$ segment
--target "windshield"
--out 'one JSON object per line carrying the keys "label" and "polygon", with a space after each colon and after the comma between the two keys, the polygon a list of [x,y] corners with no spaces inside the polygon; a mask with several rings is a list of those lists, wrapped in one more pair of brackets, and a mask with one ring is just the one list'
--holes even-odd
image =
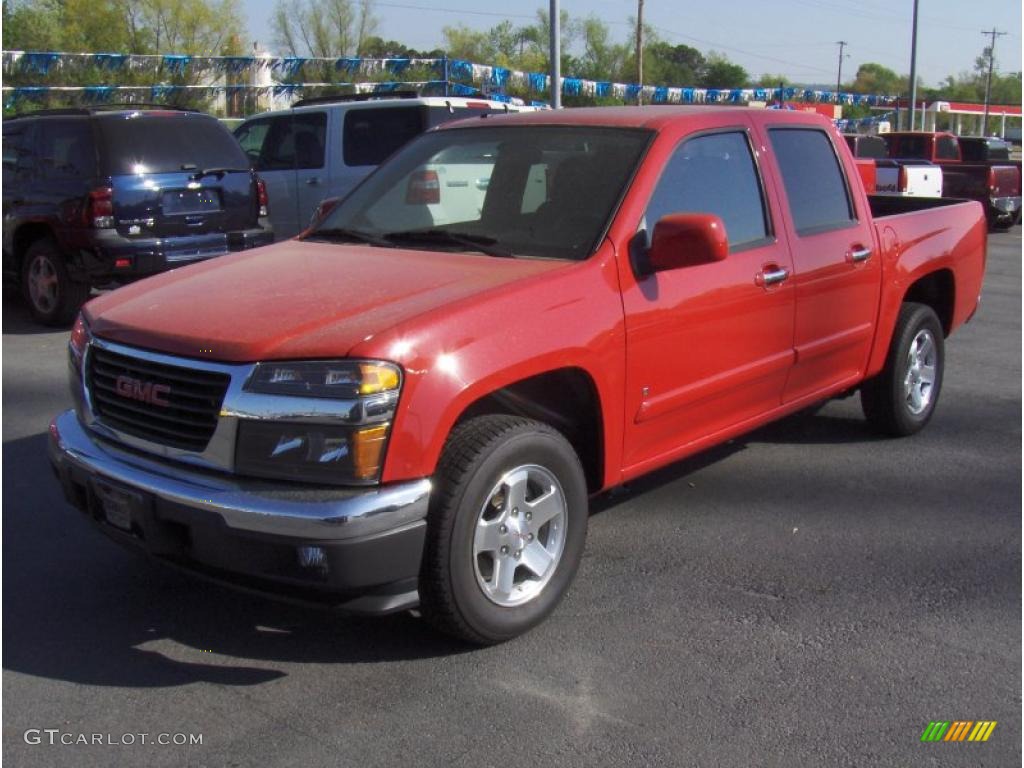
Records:
{"label": "windshield", "polygon": [[595,250],[652,135],[650,131],[579,126],[504,126],[445,130],[426,133],[403,149],[364,181],[308,237],[336,237],[376,244],[388,243],[405,248],[475,250],[495,255],[532,256],[581,260]]}

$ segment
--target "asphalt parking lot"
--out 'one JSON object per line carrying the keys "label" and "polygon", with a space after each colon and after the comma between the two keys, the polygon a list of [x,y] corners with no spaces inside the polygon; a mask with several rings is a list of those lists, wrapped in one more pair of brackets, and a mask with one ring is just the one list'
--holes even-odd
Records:
{"label": "asphalt parking lot", "polygon": [[[1021,762],[1021,231],[991,236],[983,305],[976,319],[949,341],[944,389],[935,419],[921,435],[903,440],[877,439],[865,429],[857,398],[837,401],[766,428],[595,501],[585,559],[569,597],[546,623],[518,641],[485,650],[469,649],[436,635],[412,615],[358,619],[287,606],[208,585],[126,553],[91,529],[64,500],[48,468],[45,449],[48,419],[70,404],[65,381],[67,335],[34,327],[18,302],[6,299],[3,311],[3,757],[15,766],[337,766],[638,765],[665,766],[1009,766]],[[920,743],[922,732],[931,720],[994,720],[999,722],[987,743]],[[201,734],[202,745],[141,744],[141,734]],[[124,744],[60,744],[94,734]]]}

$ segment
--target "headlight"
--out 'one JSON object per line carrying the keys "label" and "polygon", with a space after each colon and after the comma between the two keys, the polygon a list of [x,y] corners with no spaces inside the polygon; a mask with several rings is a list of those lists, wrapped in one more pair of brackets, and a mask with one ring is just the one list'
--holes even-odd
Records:
{"label": "headlight", "polygon": [[267,394],[348,399],[362,395],[370,395],[399,390],[401,382],[401,373],[398,367],[388,363],[373,361],[320,361],[314,362],[277,362],[257,364],[245,388],[249,391]]}
{"label": "headlight", "polygon": [[[239,418],[234,467],[239,474],[271,478],[342,485],[375,483],[379,481],[386,446],[401,384],[401,369],[385,361],[331,361],[271,362],[257,364],[244,387],[247,392],[283,396],[280,421],[272,415],[257,419]],[[330,398],[354,405],[344,417],[305,418],[300,420],[287,415],[296,413],[294,403],[286,404],[285,398]]]}

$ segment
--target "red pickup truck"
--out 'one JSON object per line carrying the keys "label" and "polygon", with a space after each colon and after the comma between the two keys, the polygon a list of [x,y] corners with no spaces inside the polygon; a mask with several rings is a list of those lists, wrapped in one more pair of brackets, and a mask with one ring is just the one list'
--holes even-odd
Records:
{"label": "red pickup truck", "polygon": [[[74,407],[50,423],[50,455],[67,497],[106,533],[172,563],[230,584],[356,611],[379,613],[416,607],[439,628],[479,644],[508,640],[542,621],[567,591],[582,558],[591,496],[815,403],[859,389],[868,422],[889,435],[912,435],[932,417],[942,386],[945,338],[974,315],[985,268],[986,220],[978,202],[866,197],[845,142],[825,119],[804,113],[662,106],[565,110],[461,121],[424,134],[401,150],[298,239],[176,270],[93,299],[75,323],[68,350]],[[438,194],[422,195],[423,167],[430,167]]]}
{"label": "red pickup truck", "polygon": [[966,161],[957,135],[943,132],[896,132],[882,135],[888,146],[889,157],[895,159],[915,159],[929,161],[941,166],[943,171],[942,196],[946,197],[977,200],[984,205],[990,226],[1005,230],[1021,220],[1021,167],[1019,162],[1000,160],[982,161]]}

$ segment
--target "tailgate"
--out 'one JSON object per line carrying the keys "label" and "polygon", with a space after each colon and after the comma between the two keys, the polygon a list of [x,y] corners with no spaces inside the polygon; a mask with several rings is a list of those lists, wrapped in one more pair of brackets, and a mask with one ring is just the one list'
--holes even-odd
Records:
{"label": "tailgate", "polygon": [[1021,180],[1019,170],[1014,166],[1001,166],[992,166],[990,181],[990,192],[992,197],[1019,197],[1021,193]]}
{"label": "tailgate", "polygon": [[249,171],[241,171],[195,178],[195,173],[184,172],[112,177],[115,226],[120,234],[127,237],[169,237],[246,229],[256,225],[254,217],[254,182]]}

